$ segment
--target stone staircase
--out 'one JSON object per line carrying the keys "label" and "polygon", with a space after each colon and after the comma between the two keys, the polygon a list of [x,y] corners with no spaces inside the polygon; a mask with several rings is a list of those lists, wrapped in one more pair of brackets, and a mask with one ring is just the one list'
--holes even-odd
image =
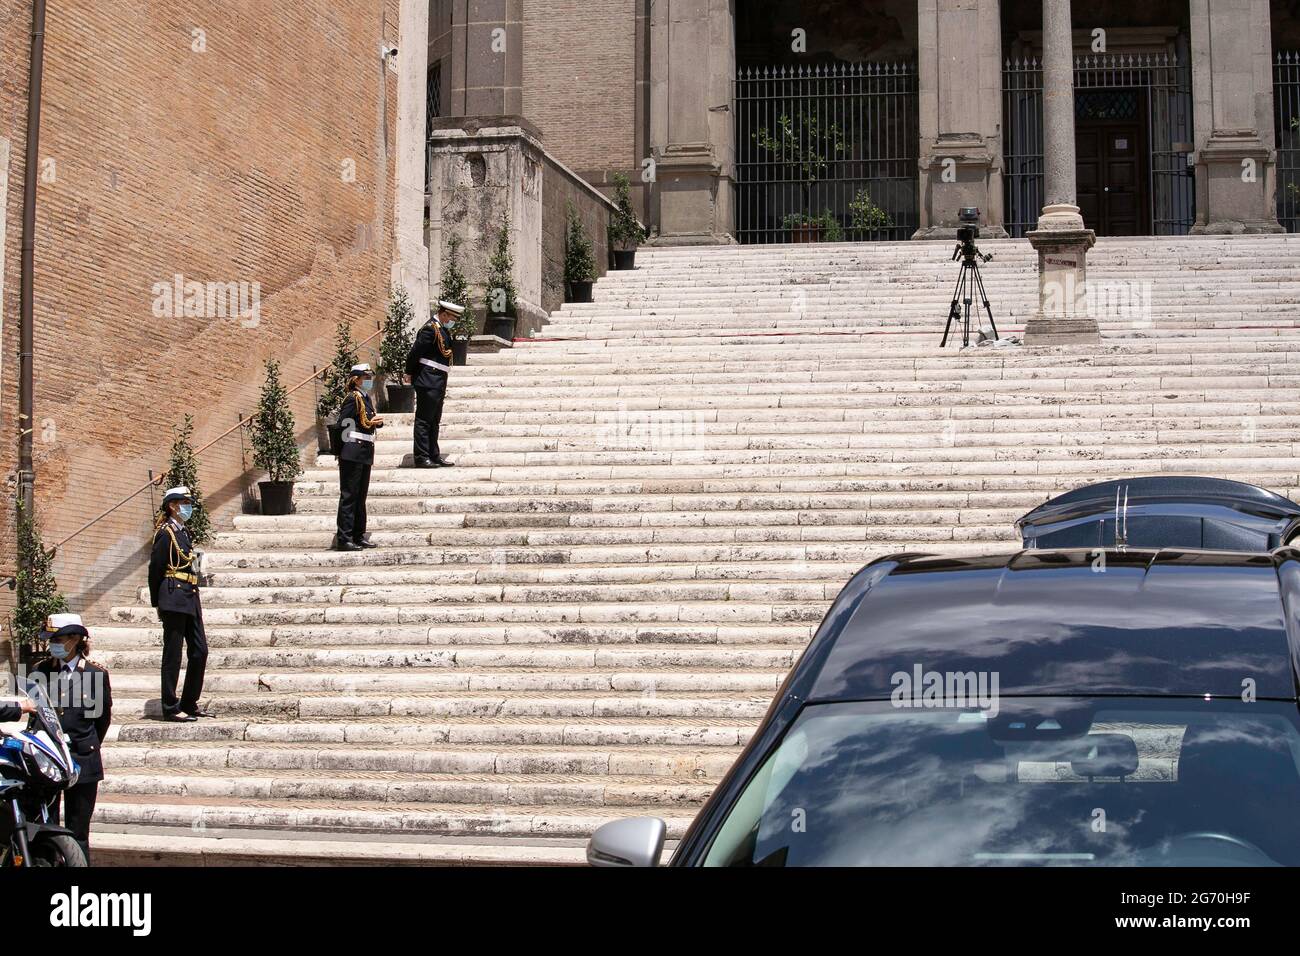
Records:
{"label": "stone staircase", "polygon": [[[937,348],[956,272],[947,243],[643,249],[635,272],[612,273],[598,284],[594,304],[565,306],[540,339],[456,369],[447,407],[444,450],[459,467],[437,472],[398,469],[410,443],[410,416],[391,416],[379,442],[370,498],[374,552],[328,552],[338,488],[333,459],[315,459],[296,489],[297,513],[289,517],[240,516],[217,539],[205,559],[209,720],[182,726],[155,721],[160,630],[145,599],[95,629],[96,657],[112,668],[117,710],[96,819],[96,852],[115,861],[581,862],[585,836],[603,821],[632,814],[664,817],[675,840],[738,753],[840,587],[866,561],[896,551],[974,552],[1015,548],[1012,520],[1049,496],[1092,481],[1149,473],[1203,474],[1246,480],[1294,497],[1299,486],[1300,236],[1100,240],[1089,261],[1091,280],[1123,301],[1102,319],[1103,344],[1084,348]],[[1036,298],[1036,263],[1026,242],[982,242],[996,259],[983,269],[1002,335],[1018,334]]]}

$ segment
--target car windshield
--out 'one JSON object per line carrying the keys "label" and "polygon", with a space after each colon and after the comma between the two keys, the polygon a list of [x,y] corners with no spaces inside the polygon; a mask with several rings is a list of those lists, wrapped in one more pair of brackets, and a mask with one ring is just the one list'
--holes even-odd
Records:
{"label": "car windshield", "polygon": [[808,705],[729,810],[703,861],[706,866],[994,865],[1300,865],[1300,740],[1294,703],[1187,700],[1139,701],[1024,698],[1000,701],[998,711],[898,709],[887,702]]}

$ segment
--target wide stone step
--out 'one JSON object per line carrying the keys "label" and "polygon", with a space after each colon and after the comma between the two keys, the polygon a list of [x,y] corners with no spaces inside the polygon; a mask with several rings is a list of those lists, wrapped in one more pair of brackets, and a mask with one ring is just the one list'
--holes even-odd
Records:
{"label": "wide stone step", "polygon": [[118,743],[105,758],[110,767],[131,767],[147,770],[191,769],[208,772],[293,770],[343,773],[500,774],[513,776],[578,774],[595,777],[630,775],[653,776],[666,779],[717,782],[738,756],[735,747],[707,745],[699,746],[644,747],[636,745],[602,746],[543,746],[509,743],[503,747],[448,743],[413,746],[394,743],[379,745],[369,740],[358,742],[339,735],[329,747],[305,748],[297,744],[252,741],[232,745],[228,742],[175,739]]}
{"label": "wide stone step", "polygon": [[319,800],[337,802],[405,805],[418,804],[470,804],[507,808],[513,806],[556,806],[606,808],[657,806],[699,808],[712,791],[712,786],[663,778],[629,776],[615,780],[584,775],[519,775],[515,780],[505,775],[469,774],[430,779],[428,775],[378,771],[342,774],[331,771],[301,771],[290,774],[253,771],[234,776],[217,772],[185,770],[181,775],[150,772],[141,768],[117,768],[100,786],[100,794],[168,797],[201,800],[216,798],[244,801],[285,800]]}
{"label": "wide stone step", "polygon": [[[114,761],[125,757],[136,764],[146,760],[181,760],[180,766],[190,765],[170,750],[143,755],[118,745],[187,742],[230,743],[230,754],[212,749],[214,766],[225,766],[235,753],[248,753],[245,743],[284,744],[330,744],[320,748],[288,747],[277,753],[292,754],[301,766],[326,767],[351,752],[347,745],[381,746],[384,754],[394,747],[417,747],[411,755],[418,761],[425,745],[457,744],[494,747],[520,745],[604,747],[629,745],[641,747],[737,747],[746,744],[758,721],[721,717],[705,719],[651,718],[462,718],[455,721],[377,719],[346,721],[261,721],[205,720],[198,726],[151,721],[120,725],[117,736],[106,741],[105,758]],[[383,760],[378,750],[370,759]]]}
{"label": "wide stone step", "polygon": [[553,806],[513,807],[507,810],[485,805],[432,804],[412,805],[349,802],[345,804],[322,800],[266,800],[249,803],[236,798],[206,798],[172,803],[157,795],[104,794],[97,803],[94,819],[97,823],[187,827],[200,833],[206,828],[271,828],[304,831],[402,833],[433,833],[446,835],[553,836],[585,837],[604,823],[627,816],[657,815],[666,820],[670,837],[680,839],[694,816],[694,808],[667,813],[663,806],[621,807],[615,812]]}
{"label": "wide stone step", "polygon": [[[210,648],[364,646],[402,644],[459,645],[594,644],[762,644],[805,643],[812,636],[813,626],[808,624],[729,626],[715,625],[563,624],[550,626],[459,624],[453,627],[388,625],[372,625],[362,628],[345,625],[250,627],[241,628],[206,626],[206,638]],[[96,652],[161,647],[162,626],[137,626],[95,625],[93,635]],[[114,680],[121,684],[123,676],[119,673]]]}
{"label": "wide stone step", "polygon": [[[479,667],[346,670],[318,668],[302,672],[288,671],[209,669],[204,683],[206,694],[352,694],[369,693],[412,694],[459,692],[558,692],[751,693],[772,695],[778,687],[784,671],[735,668],[686,670],[645,667],[630,671],[583,667],[577,670],[558,666],[547,669]],[[113,686],[118,692],[143,697],[157,693],[159,683],[157,653],[149,666],[113,673]],[[156,722],[137,727],[135,732],[158,734],[158,740],[171,733],[190,734],[186,739],[202,739],[202,735],[214,733],[210,721],[197,726]]]}

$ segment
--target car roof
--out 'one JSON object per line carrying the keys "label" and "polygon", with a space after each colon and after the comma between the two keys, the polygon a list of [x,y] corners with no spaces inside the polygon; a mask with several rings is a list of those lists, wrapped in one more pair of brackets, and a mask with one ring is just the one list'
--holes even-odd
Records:
{"label": "car roof", "polygon": [[1151,549],[1033,550],[983,557],[896,555],[871,563],[846,587],[842,601],[857,601],[853,608],[837,602],[800,665],[810,669],[796,681],[808,701],[887,699],[902,682],[897,674],[996,674],[1000,696],[1071,695],[1243,696],[1248,690],[1261,699],[1297,697],[1285,597],[1300,583],[1300,551],[1286,548],[1267,553]]}

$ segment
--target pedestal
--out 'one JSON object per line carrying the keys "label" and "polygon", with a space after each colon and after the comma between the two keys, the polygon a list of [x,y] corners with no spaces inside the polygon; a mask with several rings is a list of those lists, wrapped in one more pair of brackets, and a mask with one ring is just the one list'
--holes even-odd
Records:
{"label": "pedestal", "polygon": [[1095,243],[1095,232],[1084,227],[1078,208],[1071,205],[1046,206],[1036,229],[1028,233],[1027,238],[1039,256],[1039,309],[1026,324],[1023,341],[1026,346],[1093,344],[1100,342],[1099,326],[1089,309],[1086,280],[1086,253]]}

